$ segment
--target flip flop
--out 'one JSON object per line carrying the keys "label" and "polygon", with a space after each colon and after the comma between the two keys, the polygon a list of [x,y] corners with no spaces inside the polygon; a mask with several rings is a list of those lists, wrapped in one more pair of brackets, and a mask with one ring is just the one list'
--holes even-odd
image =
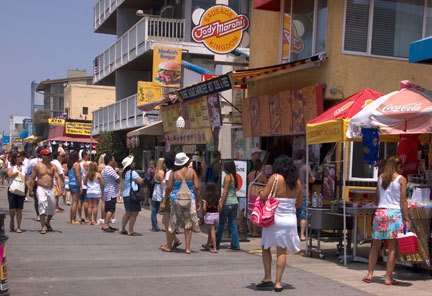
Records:
{"label": "flip flop", "polygon": [[42,234],[46,234],[47,232],[47,230],[45,229],[43,229],[39,232]]}
{"label": "flip flop", "polygon": [[186,249],[185,254],[189,254],[188,255],[192,253],[192,251],[191,250],[187,250]]}
{"label": "flip flop", "polygon": [[16,231],[16,233],[22,233],[22,231],[19,227]]}
{"label": "flip flop", "polygon": [[74,225],[78,225],[81,223],[79,221],[75,220],[70,223]]}
{"label": "flip flop", "polygon": [[171,252],[173,251],[169,249],[165,246],[162,246],[160,247],[161,251],[166,252]]}
{"label": "flip flop", "polygon": [[173,247],[174,248],[175,248],[179,247],[182,243],[182,242],[178,240],[179,241],[174,242]]}
{"label": "flip flop", "polygon": [[46,225],[47,231],[52,232],[53,230],[54,229],[50,226],[52,225]]}
{"label": "flip flop", "polygon": [[212,253],[218,253],[218,251],[213,249],[209,249],[209,252]]}
{"label": "flip flop", "polygon": [[274,287],[274,283],[271,281],[261,281],[261,282],[255,285],[257,289],[265,289],[272,288]]}
{"label": "flip flop", "polygon": [[362,277],[362,281],[365,283],[369,283],[367,284],[372,283],[372,279],[370,279],[366,277],[364,277],[363,279]]}
{"label": "flip flop", "polygon": [[392,278],[391,282],[384,282],[384,284],[389,286],[394,285],[398,285],[401,283],[397,281],[393,279]]}
{"label": "flip flop", "polygon": [[126,231],[120,231],[119,234],[124,235],[128,235],[128,232]]}
{"label": "flip flop", "polygon": [[206,251],[210,251],[210,247],[208,245],[202,244],[202,248],[206,250]]}
{"label": "flip flop", "polygon": [[132,236],[142,236],[142,234],[141,233],[133,232],[127,235]]}

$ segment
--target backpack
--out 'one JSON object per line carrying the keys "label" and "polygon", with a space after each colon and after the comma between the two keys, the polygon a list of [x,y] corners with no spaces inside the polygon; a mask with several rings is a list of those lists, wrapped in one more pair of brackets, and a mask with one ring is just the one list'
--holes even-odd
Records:
{"label": "backpack", "polygon": [[214,163],[206,169],[205,180],[207,184],[209,182],[216,183],[217,177],[216,173],[214,169]]}
{"label": "backpack", "polygon": [[192,200],[192,193],[189,189],[187,184],[183,176],[181,176],[182,180],[181,186],[176,194],[176,198],[178,206],[183,209],[190,209]]}

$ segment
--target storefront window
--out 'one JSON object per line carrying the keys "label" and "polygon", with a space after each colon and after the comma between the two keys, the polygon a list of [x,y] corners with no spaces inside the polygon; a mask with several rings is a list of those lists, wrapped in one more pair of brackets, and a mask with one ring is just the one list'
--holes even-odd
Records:
{"label": "storefront window", "polygon": [[[431,12],[430,13],[431,1],[417,0],[346,0],[344,51],[357,52],[373,55],[408,58],[409,54],[409,47],[410,43],[417,40],[432,35]],[[423,26],[425,29],[423,33]]]}
{"label": "storefront window", "polygon": [[[290,59],[291,62],[303,59],[325,51],[327,26],[327,0],[315,0],[293,1],[285,0],[284,28],[287,21],[291,22],[291,27],[290,38],[291,36]],[[284,58],[286,50],[283,49],[283,60],[288,61]]]}

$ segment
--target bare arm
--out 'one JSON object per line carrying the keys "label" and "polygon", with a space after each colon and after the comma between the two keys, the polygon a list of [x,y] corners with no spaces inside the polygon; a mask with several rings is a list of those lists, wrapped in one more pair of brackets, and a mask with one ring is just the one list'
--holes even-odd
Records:
{"label": "bare arm", "polygon": [[58,194],[61,195],[63,194],[63,184],[59,174],[56,166],[52,164],[51,166],[53,170],[54,174],[54,177],[58,186],[58,192],[59,190]]}
{"label": "bare arm", "polygon": [[101,174],[99,173],[97,173],[97,177],[99,181],[99,182],[102,192],[103,195],[103,191],[105,186],[103,178]]}
{"label": "bare arm", "polygon": [[303,188],[302,184],[300,180],[297,180],[296,183],[297,194],[296,199],[296,208],[298,208],[302,207],[303,203],[304,196],[303,192]]}
{"label": "bare arm", "polygon": [[224,185],[222,195],[219,201],[219,210],[221,210],[226,200],[228,194],[229,186],[231,180],[230,175],[225,175],[223,183]]}
{"label": "bare arm", "polygon": [[400,205],[402,213],[403,219],[405,223],[410,221],[408,213],[408,206],[406,192],[407,186],[407,182],[406,178],[402,176],[399,180],[400,186],[401,184]]}
{"label": "bare arm", "polygon": [[36,179],[38,169],[39,165],[36,165],[33,170],[32,173],[32,174],[28,183],[29,193],[29,195],[33,197],[34,195],[34,186]]}
{"label": "bare arm", "polygon": [[197,205],[200,205],[201,203],[200,188],[200,184],[199,179],[195,171],[196,170],[192,170],[193,174],[193,183],[195,195],[195,197],[197,201]]}
{"label": "bare arm", "polygon": [[10,166],[7,170],[7,176],[9,179],[13,179],[17,177],[19,173],[18,171],[14,173],[12,168]]}
{"label": "bare arm", "polygon": [[80,189],[80,192],[82,192],[82,182],[80,170],[80,165],[78,163],[74,163],[73,165],[73,169],[75,173],[76,179]]}

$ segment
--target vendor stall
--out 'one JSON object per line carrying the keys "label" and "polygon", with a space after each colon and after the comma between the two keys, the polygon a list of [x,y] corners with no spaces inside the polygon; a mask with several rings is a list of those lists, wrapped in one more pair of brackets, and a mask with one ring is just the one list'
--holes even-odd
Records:
{"label": "vendor stall", "polygon": [[[380,136],[392,136],[403,137],[407,135],[422,135],[421,139],[424,144],[419,154],[415,148],[408,152],[415,156],[414,170],[405,174],[408,180],[408,185],[407,196],[409,199],[409,215],[411,220],[412,230],[417,234],[419,243],[419,251],[417,255],[406,257],[401,259],[413,263],[422,263],[430,268],[430,237],[431,233],[430,228],[432,213],[430,198],[432,183],[431,163],[430,151],[432,127],[432,99],[430,93],[419,86],[413,84],[408,81],[402,81],[400,90],[386,95],[376,100],[353,117],[350,121],[348,125],[347,137],[352,139],[363,137],[362,131],[366,128],[375,128],[379,130]],[[417,148],[417,136],[410,140],[413,145]],[[403,161],[407,162],[408,157],[403,157]],[[420,153],[420,159],[416,158]]]}
{"label": "vendor stall", "polygon": [[[342,151],[346,151],[346,133],[348,120],[360,111],[366,106],[378,98],[382,96],[382,94],[376,91],[369,89],[365,89],[355,94],[354,94],[326,111],[316,118],[308,122],[306,126],[306,139],[307,145],[326,143],[338,143],[342,144]],[[345,174],[347,167],[342,165],[348,162],[341,161],[337,164],[340,164],[338,176],[342,176],[343,180],[340,192],[342,192],[343,230],[342,232],[344,237],[343,241],[344,251],[344,263],[346,266],[347,258],[347,240],[346,235],[347,231],[346,214],[346,199]],[[309,163],[309,158],[308,149],[306,149],[307,154],[306,157],[307,158],[306,162]],[[312,249],[311,242],[313,241],[309,240],[310,244],[308,250]],[[333,200],[337,200],[336,191]],[[345,152],[342,158],[346,159]],[[307,193],[309,190],[307,187]]]}

